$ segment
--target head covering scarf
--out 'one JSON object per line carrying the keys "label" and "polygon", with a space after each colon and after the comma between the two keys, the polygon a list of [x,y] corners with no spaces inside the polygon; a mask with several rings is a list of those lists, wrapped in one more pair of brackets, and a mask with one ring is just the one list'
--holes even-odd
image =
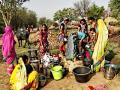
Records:
{"label": "head covering scarf", "polygon": [[[94,51],[92,56],[94,63],[95,64],[101,60],[101,58],[102,60],[105,52],[106,45],[108,40],[108,30],[103,20],[101,19],[99,19],[97,23],[98,27],[97,25],[98,31],[98,38],[94,48]],[[99,71],[100,67],[101,67],[105,64],[103,64],[104,60],[98,65],[97,71]]]}
{"label": "head covering scarf", "polygon": [[15,57],[15,44],[14,35],[12,29],[12,27],[10,26],[6,26],[4,30],[4,33],[2,37],[2,45],[3,43],[2,48],[2,53],[4,58],[7,58],[6,62],[7,64],[11,64],[13,61]]}
{"label": "head covering scarf", "polygon": [[13,71],[13,72],[10,78],[10,84],[12,85],[11,88],[13,90],[20,90],[25,86],[27,85],[27,77],[26,68],[22,59],[21,57],[18,61],[18,63]]}
{"label": "head covering scarf", "polygon": [[[25,86],[30,84],[29,89],[30,90],[37,90],[39,83],[39,75],[37,71],[33,70],[28,76],[27,78],[27,71],[25,70],[27,70],[24,63],[22,58],[21,57],[18,61],[18,63],[13,71],[12,76],[11,74],[10,81],[11,89],[14,90],[20,90],[24,88]],[[25,88],[24,90],[26,90]]]}

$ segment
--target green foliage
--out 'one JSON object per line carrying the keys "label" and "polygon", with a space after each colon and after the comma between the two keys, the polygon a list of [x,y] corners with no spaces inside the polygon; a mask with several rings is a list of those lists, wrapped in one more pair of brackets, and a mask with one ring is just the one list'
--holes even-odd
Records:
{"label": "green foliage", "polygon": [[88,17],[93,16],[91,17],[101,18],[99,17],[103,16],[104,12],[104,7],[103,6],[101,7],[96,6],[98,5],[93,4],[89,9],[87,13],[87,14]]}
{"label": "green foliage", "polygon": [[54,20],[57,21],[55,20],[60,20],[64,18],[65,17],[67,17],[71,20],[75,20],[77,17],[75,13],[76,12],[75,9],[69,8],[65,8],[62,10],[58,10],[54,15]]}
{"label": "green foliage", "polygon": [[21,6],[24,2],[28,1],[30,0],[1,0],[0,3],[0,12],[2,15],[2,17],[4,21],[5,25],[9,25],[11,23],[11,19],[12,19],[14,14],[15,14],[17,8]]}
{"label": "green foliage", "polygon": [[45,18],[47,17],[43,17],[39,19],[38,23],[41,25],[46,24],[48,26],[49,26],[53,24],[53,21],[49,19]]}
{"label": "green foliage", "polygon": [[29,25],[33,25],[35,28],[37,21],[36,13],[32,11],[28,10],[25,8],[18,8],[15,15],[13,17],[11,21],[11,25],[14,26],[15,30],[16,29],[20,27],[27,27]]}
{"label": "green foliage", "polygon": [[120,0],[110,0],[109,7],[110,7],[112,16],[118,19],[119,21],[120,19]]}

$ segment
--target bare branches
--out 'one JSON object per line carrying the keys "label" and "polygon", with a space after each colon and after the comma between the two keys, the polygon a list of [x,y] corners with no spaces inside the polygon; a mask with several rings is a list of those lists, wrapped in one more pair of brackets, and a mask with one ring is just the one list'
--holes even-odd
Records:
{"label": "bare branches", "polygon": [[90,4],[90,0],[82,0],[80,1],[79,1],[75,3],[74,4],[75,7],[79,14],[79,15],[84,16],[85,16],[87,11],[88,11]]}
{"label": "bare branches", "polygon": [[2,15],[5,25],[9,25],[11,22],[11,18],[12,20],[13,15],[15,12],[17,7],[19,7],[25,2],[30,0],[0,0],[0,12]]}

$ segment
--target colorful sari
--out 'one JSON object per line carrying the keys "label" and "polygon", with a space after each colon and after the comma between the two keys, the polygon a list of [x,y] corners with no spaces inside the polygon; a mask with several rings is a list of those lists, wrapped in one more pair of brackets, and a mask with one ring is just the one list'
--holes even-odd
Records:
{"label": "colorful sari", "polygon": [[38,72],[34,71],[32,71],[28,76],[27,78],[27,75],[26,68],[24,63],[21,57],[18,62],[18,66],[17,64],[10,78],[11,89],[14,90],[36,90],[38,87],[38,83],[39,85],[38,80],[38,75],[39,77]]}
{"label": "colorful sari", "polygon": [[104,66],[104,62],[105,62],[104,58],[105,50],[108,39],[108,30],[103,20],[101,19],[99,19],[97,23],[98,23],[98,38],[94,48],[94,51],[92,56],[94,63],[94,69],[97,73],[100,69],[100,68]]}
{"label": "colorful sari", "polygon": [[49,43],[48,40],[48,32],[46,31],[41,30],[40,33],[40,55],[43,56],[48,50]]}
{"label": "colorful sari", "polygon": [[16,55],[15,50],[15,44],[14,35],[12,29],[12,27],[10,26],[6,26],[4,30],[5,33],[3,34],[2,39],[2,54],[4,59],[6,60],[6,64],[8,64],[7,73],[10,75],[12,73],[13,67],[14,69],[13,62],[14,60]]}

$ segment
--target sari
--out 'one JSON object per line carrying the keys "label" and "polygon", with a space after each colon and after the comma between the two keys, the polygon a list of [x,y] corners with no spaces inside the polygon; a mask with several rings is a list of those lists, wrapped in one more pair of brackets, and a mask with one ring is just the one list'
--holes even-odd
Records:
{"label": "sari", "polygon": [[17,64],[10,78],[10,82],[11,88],[13,90],[37,90],[39,82],[38,84],[38,75],[39,77],[38,72],[34,71],[32,71],[28,76],[27,78],[27,73],[25,65],[21,57],[18,61],[18,66]]}
{"label": "sari", "polygon": [[7,73],[10,75],[12,72],[14,67],[13,62],[15,58],[16,55],[15,50],[15,44],[14,35],[12,29],[12,27],[10,26],[6,26],[4,30],[5,33],[3,34],[2,39],[2,51],[3,59],[7,60],[6,61],[7,66],[8,64]]}
{"label": "sari", "polygon": [[94,48],[94,51],[92,56],[94,63],[94,69],[97,73],[99,71],[101,67],[103,67],[105,62],[104,58],[105,50],[107,44],[108,38],[108,30],[103,20],[101,19],[99,19],[97,23],[98,23],[98,38]]}
{"label": "sari", "polygon": [[43,56],[44,56],[44,55],[48,50],[49,43],[48,40],[48,32],[46,31],[41,30],[40,33],[40,48],[39,46],[40,50],[40,55]]}

